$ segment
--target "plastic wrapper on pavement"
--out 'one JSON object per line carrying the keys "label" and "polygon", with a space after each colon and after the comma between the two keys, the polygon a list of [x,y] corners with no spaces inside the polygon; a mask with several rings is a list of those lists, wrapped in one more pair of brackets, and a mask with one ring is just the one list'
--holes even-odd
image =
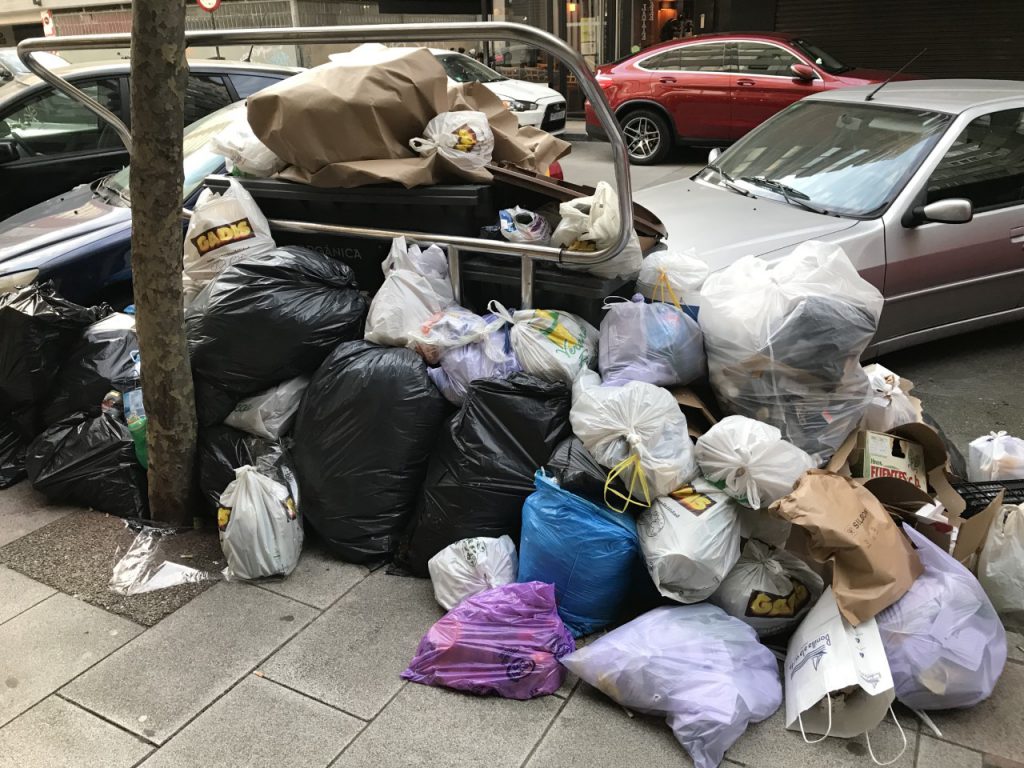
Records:
{"label": "plastic wrapper on pavement", "polygon": [[523,502],[534,491],[534,472],[546,463],[557,444],[572,434],[569,422],[570,394],[565,384],[544,381],[521,372],[508,378],[473,381],[461,410],[445,424],[430,460],[408,539],[400,549],[397,564],[417,575],[427,575],[427,561],[449,544],[473,536],[497,537],[507,534],[517,543],[520,537]]}
{"label": "plastic wrapper on pavement", "polygon": [[657,608],[612,631],[561,660],[568,669],[627,709],[664,718],[693,760],[695,768],[717,768],[727,751],[751,724],[765,720],[778,709],[783,698],[776,657],[759,642],[752,628],[712,605],[698,605]]}
{"label": "plastic wrapper on pavement", "polygon": [[260,392],[285,380],[302,375],[311,375],[339,343],[361,337],[367,302],[357,290],[351,269],[342,263],[306,248],[288,247],[240,260],[228,267],[207,286],[186,312],[186,327],[193,370],[210,385],[242,397]]}
{"label": "plastic wrapper on pavement", "polygon": [[594,459],[579,439],[574,434],[560,443],[555,449],[545,466],[545,472],[556,480],[559,486],[565,490],[598,504],[603,504],[606,485],[624,494],[626,490],[621,479],[616,477],[609,485],[606,472]]}
{"label": "plastic wrapper on pavement", "polygon": [[861,422],[873,392],[859,361],[876,329],[884,300],[878,290],[861,278],[840,247],[810,240],[797,247],[791,254],[771,263],[750,255],[709,276],[701,290],[700,320],[708,352],[710,375],[717,397],[726,411],[763,421],[779,428],[783,438],[813,455],[820,466]]}
{"label": "plastic wrapper on pavement", "polygon": [[650,300],[673,304],[681,308],[694,318],[698,317],[700,297],[699,292],[710,272],[709,265],[697,257],[694,249],[683,252],[668,250],[657,250],[647,255],[641,265],[636,284],[636,290]]}
{"label": "plastic wrapper on pavement", "polygon": [[709,599],[728,613],[753,627],[760,638],[768,638],[783,634],[795,628],[822,594],[824,587],[822,579],[801,559],[785,550],[776,548],[752,539],[745,544],[738,561]]}
{"label": "plastic wrapper on pavement", "polygon": [[127,518],[144,518],[148,516],[146,472],[137,460],[133,438],[127,426],[116,412],[91,413],[83,412],[61,420],[44,431],[27,447],[26,468],[33,487],[52,501],[83,506]]}
{"label": "plastic wrapper on pavement", "polygon": [[0,418],[0,489],[8,488],[26,478],[25,461],[26,443],[15,428],[6,419]]}
{"label": "plastic wrapper on pavement", "polygon": [[437,602],[446,610],[450,610],[466,598],[499,586],[515,583],[518,571],[518,559],[515,544],[508,535],[496,538],[480,537],[464,539],[447,546],[428,561],[428,569]]}
{"label": "plastic wrapper on pavement", "polygon": [[302,523],[296,502],[287,486],[260,472],[254,467],[247,465],[236,470],[235,478],[221,496],[218,512],[218,524],[221,546],[227,561],[226,575],[231,578],[248,580],[274,576],[288,576],[298,564],[303,540]]}
{"label": "plastic wrapper on pavement", "polygon": [[[505,378],[522,370],[511,346],[510,329],[503,322],[500,327],[481,339],[462,345],[449,347],[440,354],[439,367],[428,369],[428,374],[439,390],[447,400],[458,407],[463,403],[470,383],[476,379]],[[481,319],[488,324],[497,319],[494,314],[486,314]]]}
{"label": "plastic wrapper on pavement", "polygon": [[115,562],[108,588],[116,593],[128,596],[146,593],[180,585],[215,580],[214,575],[175,562],[162,559],[160,544],[163,538],[174,533],[168,530],[145,527],[138,533],[127,551]]}
{"label": "plastic wrapper on pavement", "polygon": [[610,385],[622,385],[629,381],[641,381],[664,387],[686,385],[706,375],[707,366],[702,333],[696,321],[671,304],[657,302],[648,304],[638,293],[631,301],[609,301],[604,305],[607,311],[601,324],[599,348],[599,367],[604,383]]}
{"label": "plastic wrapper on pavement", "polygon": [[997,431],[976,439],[969,444],[967,473],[970,482],[979,482],[1024,479],[1024,439],[1012,436],[1004,431]]}
{"label": "plastic wrapper on pavement", "polygon": [[986,594],[971,573],[947,553],[909,526],[902,527],[916,548],[924,567],[923,573],[900,600],[878,614],[876,618],[893,679],[897,698],[911,708],[925,710],[970,707],[989,697],[1004,667],[1007,656],[1007,638],[1002,624]]}
{"label": "plastic wrapper on pavement", "polygon": [[[606,181],[599,181],[593,195],[576,198],[560,204],[559,209],[560,220],[551,237],[551,244],[571,251],[590,252],[601,250],[613,244],[621,228],[617,194]],[[566,269],[584,271],[603,277],[612,278],[633,279],[637,274],[644,258],[636,232],[631,232],[630,237],[624,249],[611,259],[594,265],[571,264],[559,264]]]}
{"label": "plastic wrapper on pavement", "polygon": [[64,299],[58,294],[50,282],[33,284],[12,292],[0,294],[0,414],[10,414],[12,422],[24,439],[31,440],[37,435],[41,426],[37,417],[36,407],[45,403],[50,389],[69,350],[79,338],[83,328],[110,314],[111,310],[105,305],[89,308],[80,306]]}
{"label": "plastic wrapper on pavement", "polygon": [[655,498],[666,495],[695,478],[698,472],[685,418],[675,398],[665,389],[643,382],[629,382],[622,386],[601,386],[582,377],[574,388],[571,416],[573,430],[596,460],[609,471],[609,481],[621,475],[628,494],[613,492],[606,496],[606,503],[620,511],[632,504],[648,508]]}
{"label": "plastic wrapper on pavement", "polygon": [[43,424],[48,425],[100,403],[107,392],[112,390],[125,391],[138,377],[137,364],[138,344],[134,317],[123,313],[114,313],[86,328],[62,365],[42,413]]}
{"label": "plastic wrapper on pavement", "polygon": [[691,485],[682,487],[671,495],[656,499],[649,510],[644,510],[637,519],[640,545],[651,578],[662,595],[683,603],[695,603],[708,598],[719,586],[738,560],[740,553],[740,526],[736,502],[699,477]]}
{"label": "plastic wrapper on pavement", "polygon": [[309,378],[304,376],[285,381],[266,392],[241,400],[224,420],[224,424],[247,432],[252,435],[274,441],[279,440],[289,431],[295,418],[303,395],[309,383]]}
{"label": "plastic wrapper on pavement", "polygon": [[587,635],[613,622],[618,615],[628,594],[635,561],[639,555],[636,525],[631,516],[616,513],[560,488],[552,479],[538,472],[535,481],[536,490],[524,503],[520,553],[519,581],[541,581],[554,584],[559,614],[576,637]]}
{"label": "plastic wrapper on pavement", "polygon": [[815,462],[806,452],[782,439],[781,432],[773,426],[742,416],[729,416],[711,427],[696,443],[695,457],[704,477],[741,503],[754,509],[766,507],[791,492],[795,483],[806,471],[815,467]]}
{"label": "plastic wrapper on pavement", "polygon": [[575,650],[574,639],[556,612],[554,588],[550,584],[530,582],[504,585],[465,599],[434,625],[422,639],[408,669],[401,674],[403,678],[420,684],[446,687],[479,695],[496,695],[506,698],[522,700],[555,693],[564,682],[565,672],[558,660]]}
{"label": "plastic wrapper on pavement", "polygon": [[533,309],[511,312],[496,301],[491,301],[488,310],[507,321],[511,326],[510,337],[513,350],[523,370],[532,375],[547,381],[559,381],[571,385],[581,373],[596,364],[598,331],[583,319],[569,313],[552,310]]}
{"label": "plastic wrapper on pavement", "polygon": [[1015,624],[1024,622],[1024,505],[1004,505],[997,512],[990,526],[980,556],[977,569],[980,582],[1000,614],[1008,614]]}
{"label": "plastic wrapper on pavement", "polygon": [[360,340],[339,345],[313,376],[296,420],[293,453],[303,495],[302,514],[337,555],[352,562],[379,562],[391,556],[413,513],[430,457],[450,408],[427,376],[425,362],[411,350],[382,347]]}
{"label": "plastic wrapper on pavement", "polygon": [[280,443],[266,440],[227,426],[215,426],[199,430],[197,445],[198,480],[204,512],[209,519],[215,519],[220,503],[220,496],[235,478],[235,471],[242,466],[253,465],[263,472],[288,485],[294,498],[298,501],[298,490],[292,460]]}

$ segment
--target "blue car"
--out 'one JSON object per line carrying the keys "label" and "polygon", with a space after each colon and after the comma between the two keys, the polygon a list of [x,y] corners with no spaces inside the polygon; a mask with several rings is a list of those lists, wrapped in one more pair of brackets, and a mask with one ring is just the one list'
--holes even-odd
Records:
{"label": "blue car", "polygon": [[[131,278],[131,222],[129,172],[127,167],[92,184],[78,186],[68,192],[36,205],[0,222],[0,292],[35,281],[53,280],[62,296],[85,305],[106,300],[117,307],[132,303]],[[224,159],[212,152],[209,145],[212,138],[234,121],[244,119],[244,102],[237,102],[196,121],[186,128],[184,136],[184,171],[183,204],[187,209],[193,206],[207,175],[224,171]]]}

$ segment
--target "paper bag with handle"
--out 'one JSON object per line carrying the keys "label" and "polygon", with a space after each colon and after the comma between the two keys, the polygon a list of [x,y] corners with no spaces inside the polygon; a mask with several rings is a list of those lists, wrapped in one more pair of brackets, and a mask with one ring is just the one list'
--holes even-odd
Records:
{"label": "paper bag with handle", "polygon": [[839,609],[844,618],[855,626],[870,619],[900,598],[923,571],[920,560],[879,501],[868,491],[848,478],[827,471],[811,470],[798,481],[793,492],[770,507],[772,513],[803,528],[809,536],[809,556],[819,562],[831,562],[833,566],[832,586]]}

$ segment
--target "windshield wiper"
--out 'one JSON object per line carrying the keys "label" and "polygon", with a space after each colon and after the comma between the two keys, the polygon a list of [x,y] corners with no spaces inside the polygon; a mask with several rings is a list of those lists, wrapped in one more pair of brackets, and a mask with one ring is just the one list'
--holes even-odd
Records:
{"label": "windshield wiper", "polygon": [[755,197],[750,191],[736,185],[734,179],[718,165],[713,163],[710,163],[705,167],[718,173],[724,186],[731,191],[749,197]]}
{"label": "windshield wiper", "polygon": [[741,177],[739,181],[766,188],[782,196],[786,202],[809,211],[825,215],[832,215],[828,210],[814,205],[808,202],[810,198],[801,191],[773,179],[762,177]]}
{"label": "windshield wiper", "polygon": [[124,189],[115,188],[111,183],[114,175],[111,175],[101,179],[97,186],[97,191],[102,191],[108,193],[111,197],[115,196],[125,203],[125,204],[130,206],[130,200]]}

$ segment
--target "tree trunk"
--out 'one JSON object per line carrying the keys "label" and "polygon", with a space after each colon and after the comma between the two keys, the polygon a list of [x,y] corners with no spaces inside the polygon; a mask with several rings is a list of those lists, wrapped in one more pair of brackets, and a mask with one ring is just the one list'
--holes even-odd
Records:
{"label": "tree trunk", "polygon": [[132,263],[137,324],[147,420],[150,515],[155,520],[179,525],[192,523],[191,497],[196,435],[195,403],[184,329],[182,266],[183,105],[187,73],[184,54],[185,0],[134,0],[131,51],[131,108],[133,148],[130,166],[131,207],[133,220]]}

